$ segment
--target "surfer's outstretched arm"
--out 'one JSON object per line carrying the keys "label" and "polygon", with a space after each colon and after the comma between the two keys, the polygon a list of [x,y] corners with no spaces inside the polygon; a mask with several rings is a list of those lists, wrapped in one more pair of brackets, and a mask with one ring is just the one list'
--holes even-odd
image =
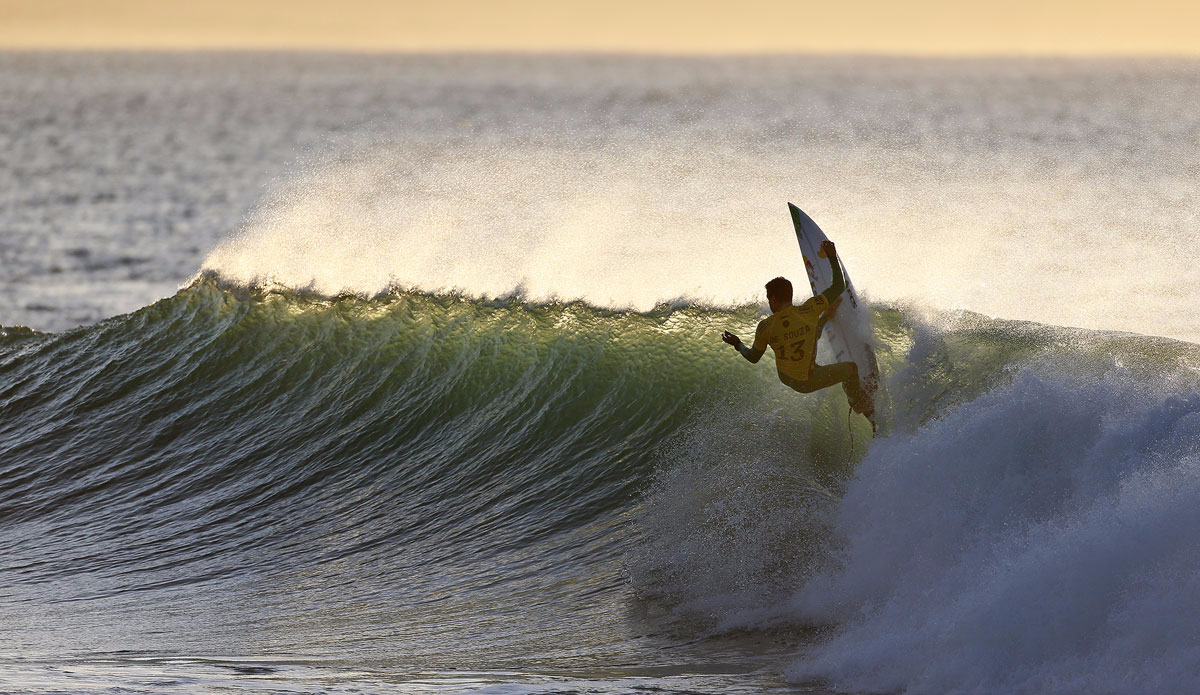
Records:
{"label": "surfer's outstretched arm", "polygon": [[756,335],[753,347],[746,346],[741,341],[739,337],[726,330],[722,336],[723,341],[732,346],[747,360],[752,363],[757,363],[764,354],[766,345],[766,338],[764,331],[763,323],[760,323],[756,331]]}
{"label": "surfer's outstretched arm", "polygon": [[831,286],[822,292],[831,306],[845,289],[846,286],[840,263],[838,261],[836,253],[836,249],[833,242],[827,240],[822,243],[821,249],[825,254],[831,266],[832,274],[832,282]]}

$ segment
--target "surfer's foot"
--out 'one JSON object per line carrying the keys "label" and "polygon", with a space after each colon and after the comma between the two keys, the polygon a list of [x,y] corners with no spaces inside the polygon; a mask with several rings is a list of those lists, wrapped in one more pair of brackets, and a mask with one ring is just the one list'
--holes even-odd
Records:
{"label": "surfer's foot", "polygon": [[873,401],[868,397],[863,397],[851,405],[851,408],[856,412],[862,415],[873,422],[875,411]]}
{"label": "surfer's foot", "polygon": [[863,415],[873,422],[874,414],[874,403],[869,391],[864,390],[860,390],[855,397],[849,400],[850,408],[855,412]]}

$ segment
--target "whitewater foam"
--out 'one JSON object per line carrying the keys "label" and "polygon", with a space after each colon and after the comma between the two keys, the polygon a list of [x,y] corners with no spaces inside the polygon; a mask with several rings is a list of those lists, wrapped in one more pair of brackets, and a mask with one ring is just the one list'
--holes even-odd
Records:
{"label": "whitewater foam", "polygon": [[831,528],[845,546],[834,557],[837,567],[806,582],[780,615],[804,623],[838,624],[836,636],[807,653],[789,672],[796,680],[822,679],[849,690],[957,693],[1096,692],[1110,693],[1185,692],[1198,682],[1200,625],[1200,506],[1200,393],[1195,390],[1167,395],[1114,373],[1093,380],[1064,376],[1047,368],[1022,369],[1011,385],[995,390],[911,434],[897,434],[874,444],[840,503]]}

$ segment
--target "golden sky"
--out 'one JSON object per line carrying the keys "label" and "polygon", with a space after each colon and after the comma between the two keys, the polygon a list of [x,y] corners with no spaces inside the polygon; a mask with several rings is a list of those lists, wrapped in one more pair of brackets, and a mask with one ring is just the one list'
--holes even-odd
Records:
{"label": "golden sky", "polygon": [[841,52],[920,54],[1159,54],[1200,56],[1200,0],[911,0],[905,3],[876,0],[607,0],[325,0],[0,0],[0,48],[119,48],[152,49],[232,48],[307,48],[340,50],[619,51],[662,53]]}

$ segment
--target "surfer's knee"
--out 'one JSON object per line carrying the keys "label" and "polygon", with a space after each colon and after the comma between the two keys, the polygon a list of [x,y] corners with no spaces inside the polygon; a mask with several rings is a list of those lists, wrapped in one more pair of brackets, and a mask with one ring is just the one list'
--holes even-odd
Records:
{"label": "surfer's knee", "polygon": [[790,378],[780,374],[779,378],[782,383],[796,391],[803,394],[811,393],[816,390],[815,386],[811,380],[802,381]]}

